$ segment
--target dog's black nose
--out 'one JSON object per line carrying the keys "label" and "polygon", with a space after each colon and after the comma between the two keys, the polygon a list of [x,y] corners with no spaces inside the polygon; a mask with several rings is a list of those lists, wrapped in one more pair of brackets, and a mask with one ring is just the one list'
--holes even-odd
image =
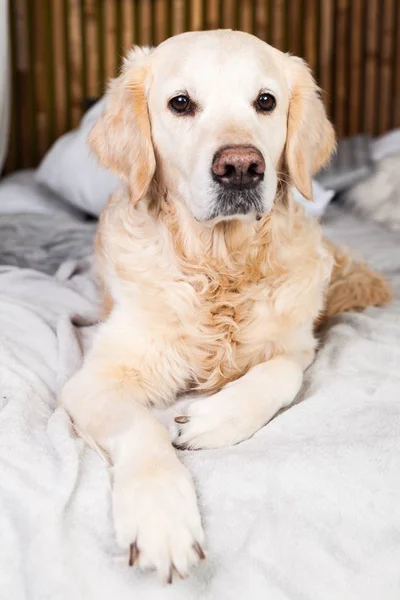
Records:
{"label": "dog's black nose", "polygon": [[212,172],[214,180],[228,188],[241,190],[254,188],[263,180],[265,171],[265,162],[261,152],[252,146],[240,145],[222,148],[215,154],[212,165]]}

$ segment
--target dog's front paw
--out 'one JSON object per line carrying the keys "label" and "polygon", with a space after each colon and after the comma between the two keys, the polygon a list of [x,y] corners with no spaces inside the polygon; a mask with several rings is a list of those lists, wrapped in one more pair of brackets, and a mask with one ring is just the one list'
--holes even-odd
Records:
{"label": "dog's front paw", "polygon": [[173,460],[166,461],[160,460],[145,464],[133,473],[121,472],[114,473],[113,513],[117,540],[121,547],[129,548],[129,565],[137,564],[142,568],[155,568],[163,580],[171,583],[174,573],[183,578],[187,576],[190,568],[204,558],[202,547],[204,537],[193,482],[186,469],[175,456]]}
{"label": "dog's front paw", "polygon": [[236,444],[249,438],[264,424],[262,415],[255,410],[249,410],[246,400],[242,395],[240,389],[236,390],[234,384],[225,388],[213,396],[195,401],[189,405],[185,415],[176,417],[175,420],[179,427],[179,433],[173,444],[179,449],[188,449],[192,450],[218,448]]}

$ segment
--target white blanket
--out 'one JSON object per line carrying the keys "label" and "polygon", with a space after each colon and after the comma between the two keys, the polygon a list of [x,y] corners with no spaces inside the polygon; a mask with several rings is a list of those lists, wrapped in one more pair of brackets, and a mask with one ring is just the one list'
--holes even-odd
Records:
{"label": "white blanket", "polygon": [[[314,365],[309,370],[299,403],[284,412],[246,443],[221,450],[182,453],[182,458],[195,476],[207,540],[207,560],[185,581],[179,581],[164,589],[152,573],[143,573],[127,567],[127,557],[114,545],[107,467],[99,456],[72,435],[65,411],[56,407],[56,391],[68,374],[80,364],[82,349],[90,329],[73,327],[71,323],[88,323],[96,318],[96,291],[83,262],[63,265],[56,277],[13,268],[0,267],[0,598],[6,600],[109,600],[156,599],[193,600],[286,600],[399,600],[400,588],[400,301],[385,310],[371,309],[366,314],[341,316],[328,332]],[[358,247],[372,254],[376,264],[391,272],[396,289],[400,292],[400,264],[399,237],[374,229],[375,248],[370,247],[371,230],[349,218],[339,220],[329,231],[359,242]]]}

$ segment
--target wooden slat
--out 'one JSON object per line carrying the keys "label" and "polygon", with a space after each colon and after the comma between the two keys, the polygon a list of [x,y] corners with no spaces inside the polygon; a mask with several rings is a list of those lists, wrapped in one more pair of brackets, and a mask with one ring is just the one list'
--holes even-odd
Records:
{"label": "wooden slat", "polygon": [[171,7],[167,6],[171,3],[167,0],[154,0],[155,14],[155,37],[153,43],[156,45],[160,43],[167,38],[167,31],[169,27],[169,22],[171,15]]}
{"label": "wooden slat", "polygon": [[395,6],[396,0],[385,0],[385,9],[381,14],[381,29],[380,38],[381,42],[380,55],[379,102],[380,109],[377,113],[377,118],[376,129],[378,133],[384,133],[390,126],[391,90],[392,66],[393,62],[395,25]]}
{"label": "wooden slat", "polygon": [[185,31],[190,31],[191,29],[191,24],[192,4],[192,0],[185,0],[184,7],[184,27]]}
{"label": "wooden slat", "polygon": [[12,130],[15,136],[15,168],[19,169],[30,159],[29,154],[29,149],[30,139],[28,127],[24,126],[25,118],[28,113],[29,107],[28,84],[30,67],[28,57],[29,56],[27,35],[28,27],[28,12],[25,0],[16,0],[10,12],[14,19],[11,43],[12,43],[13,60],[12,64],[15,69],[15,73],[12,78],[13,87],[12,92],[11,104],[13,115],[13,126]]}
{"label": "wooden slat", "polygon": [[223,28],[231,29],[234,28],[234,22],[235,4],[234,0],[224,0],[223,5],[223,11],[222,16],[223,20],[222,24]]}
{"label": "wooden slat", "polygon": [[140,0],[141,7],[140,11],[141,15],[140,23],[141,33],[141,44],[146,45],[152,45],[151,26],[151,7],[153,0]]}
{"label": "wooden slat", "polygon": [[72,128],[72,99],[71,64],[72,60],[71,57],[72,53],[71,49],[70,30],[70,4],[68,0],[63,0],[63,16],[62,20],[63,26],[63,32],[62,37],[64,52],[65,67],[64,76],[64,84],[66,108],[66,131]]}
{"label": "wooden slat", "polygon": [[133,22],[134,44],[138,45],[142,44],[141,25],[141,10],[142,4],[141,0],[132,0],[133,4],[133,12],[132,14],[133,18]]}
{"label": "wooden slat", "polygon": [[31,140],[29,128],[26,125],[26,117],[29,113],[30,104],[28,92],[29,88],[29,55],[27,34],[29,14],[26,4],[23,0],[16,0],[14,8],[15,26],[15,65],[16,69],[15,82],[15,87],[13,91],[13,96],[17,101],[15,108],[17,143],[16,167],[20,168],[30,160],[30,150],[29,145]]}
{"label": "wooden slat", "polygon": [[[25,0],[25,4],[27,19],[26,23],[27,27],[25,31],[25,35],[28,45],[28,63],[27,67],[28,71],[28,82],[29,112],[29,126],[30,136],[29,141],[30,147],[26,149],[29,152],[31,164],[35,164],[39,157],[40,156],[38,144],[37,116],[36,93],[35,62],[35,28],[31,26],[34,16],[32,3],[29,2],[29,0]],[[61,126],[60,131],[64,130]],[[25,46],[22,46],[22,51]]]}
{"label": "wooden slat", "polygon": [[56,111],[55,98],[55,81],[54,70],[55,72],[53,45],[52,30],[52,14],[54,5],[52,0],[45,0],[42,4],[42,10],[44,10],[45,24],[44,30],[45,34],[45,71],[46,75],[47,115],[48,139],[48,144],[51,145],[56,138],[56,128],[55,123],[56,119],[55,115]]}
{"label": "wooden slat", "polygon": [[173,0],[173,12],[174,16],[173,23],[173,29],[172,34],[175,35],[181,33],[185,31],[184,22],[185,9],[184,5],[186,0]]}
{"label": "wooden slat", "polygon": [[189,29],[194,31],[201,30],[202,22],[202,0],[191,0],[190,5],[190,22]]}
{"label": "wooden slat", "polygon": [[134,42],[133,14],[134,1],[130,0],[121,0],[122,6],[121,8],[122,12],[122,35],[123,51],[123,55],[126,55],[127,51],[131,48]]}
{"label": "wooden slat", "polygon": [[[115,63],[113,77],[116,73],[121,63],[124,53],[123,28],[123,4],[121,0],[115,3],[114,11],[115,15],[115,22],[116,38],[114,48],[115,46]],[[113,0],[109,0],[110,3]]]}
{"label": "wooden slat", "polygon": [[[149,9],[150,13],[150,21],[149,26],[150,34],[150,41],[149,45],[154,45],[156,37],[156,19],[157,17],[156,4],[155,0],[151,0]],[[167,14],[165,20],[165,24],[167,30],[170,25],[170,12],[171,14],[170,6],[170,2],[168,2],[167,10]]]}
{"label": "wooden slat", "polygon": [[266,14],[266,27],[267,31],[266,35],[266,39],[269,44],[273,45],[273,0],[265,0],[265,5],[264,10]]}
{"label": "wooden slat", "polygon": [[[96,43],[93,47],[96,54],[95,60],[97,65],[96,80],[98,95],[101,95],[103,88],[101,84],[106,80],[106,69],[111,73],[114,70],[109,68],[109,64],[113,65],[114,54],[113,53],[115,37],[115,31],[112,32],[111,41],[106,28],[106,23],[108,19],[112,18],[111,14],[113,6],[111,0],[96,0],[94,22],[96,34]],[[89,46],[89,52],[93,51],[92,46]]]}
{"label": "wooden slat", "polygon": [[321,0],[316,0],[316,7],[315,30],[316,28],[314,41],[315,47],[315,51],[316,55],[314,71],[314,77],[319,85],[320,80],[321,70],[321,57],[320,53],[321,41]]}
{"label": "wooden slat", "polygon": [[288,39],[288,49],[291,54],[299,56],[303,56],[303,47],[302,42],[303,38],[302,33],[302,27],[298,26],[300,22],[301,24],[302,16],[303,4],[301,0],[297,0],[294,2],[288,2],[287,9],[288,10],[287,17],[288,25],[287,23]]}
{"label": "wooden slat", "polygon": [[325,105],[329,113],[332,114],[332,98],[333,84],[332,58],[334,54],[333,41],[333,28],[334,0],[321,0],[320,46],[319,50],[320,56],[320,79],[319,83],[323,91],[323,97]]}
{"label": "wooden slat", "polygon": [[202,0],[201,3],[201,23],[200,28],[201,30],[205,30],[207,28],[206,24],[207,22],[207,15],[208,11],[207,0]]}
{"label": "wooden slat", "polygon": [[234,0],[233,5],[233,27],[231,27],[235,30],[240,30],[240,23],[241,13],[243,9],[243,0]]}
{"label": "wooden slat", "polygon": [[392,98],[391,125],[395,127],[400,127],[400,3],[398,0],[396,3],[396,20],[395,18],[396,25],[394,45],[394,62],[392,66],[392,75],[393,79],[392,84]]}
{"label": "wooden slat", "polygon": [[251,0],[251,30],[252,34],[256,35],[257,33],[257,0]]}
{"label": "wooden slat", "polygon": [[63,4],[62,0],[53,0],[53,11],[51,29],[52,27],[52,43],[54,51],[54,77],[55,87],[54,91],[55,97],[55,131],[56,137],[60,136],[67,128],[66,119],[66,112],[65,67],[66,63],[65,56],[65,47],[63,41],[64,30],[63,27]]}
{"label": "wooden slat", "polygon": [[255,35],[261,39],[269,43],[268,36],[268,27],[267,25],[269,16],[268,13],[268,5],[269,3],[264,0],[255,0],[255,24],[256,26],[255,31]]}
{"label": "wooden slat", "polygon": [[83,23],[86,33],[86,43],[83,50],[86,57],[87,71],[86,75],[87,89],[87,96],[90,98],[94,98],[99,95],[99,71],[98,36],[97,29],[98,23],[97,0],[84,0]]}
{"label": "wooden slat", "polygon": [[17,77],[18,57],[17,52],[18,46],[16,28],[16,3],[10,3],[10,41],[11,63],[11,113],[10,134],[8,152],[4,168],[5,172],[11,172],[19,167],[18,156],[20,155],[19,148],[19,131],[18,104],[17,100],[18,96],[18,84]]}
{"label": "wooden slat", "polygon": [[369,0],[366,2],[367,28],[366,49],[364,58],[365,64],[365,90],[364,113],[364,120],[363,127],[365,132],[371,134],[375,134],[375,112],[378,108],[375,103],[376,98],[378,62],[378,37],[379,15],[379,8],[380,4],[379,0]]}
{"label": "wooden slat", "polygon": [[335,55],[335,120],[338,137],[347,135],[347,124],[348,108],[347,101],[349,93],[347,86],[348,52],[347,44],[348,40],[349,14],[349,0],[337,0],[336,9],[336,29],[335,46],[336,50]]}
{"label": "wooden slat", "polygon": [[251,33],[252,31],[252,0],[243,0],[241,3],[239,19],[239,29],[246,32]]}
{"label": "wooden slat", "polygon": [[219,10],[220,9],[219,4],[219,0],[203,0],[205,8],[205,15],[206,19],[204,24],[205,28],[211,30],[218,29],[220,25],[219,18],[220,13]]}
{"label": "wooden slat", "polygon": [[[84,98],[88,98],[88,91],[87,72],[88,68],[87,63],[87,31],[85,13],[85,0],[79,0],[72,3],[71,12],[71,23],[70,25],[71,33],[74,37],[74,46],[79,44],[80,54],[81,73],[82,87]],[[79,1],[79,14],[77,5]]]}
{"label": "wooden slat", "polygon": [[349,64],[347,72],[346,84],[347,92],[349,97],[348,116],[348,128],[347,135],[355,135],[359,130],[360,103],[365,101],[361,92],[363,63],[362,52],[363,28],[363,11],[364,9],[362,0],[352,0],[350,10],[351,8],[350,21],[351,25],[350,30],[350,44],[348,58]]}
{"label": "wooden slat", "polygon": [[317,8],[318,0],[304,0],[304,56],[314,73],[315,73],[317,64],[317,55],[318,51],[317,44]]}
{"label": "wooden slat", "polygon": [[79,123],[83,110],[84,101],[87,96],[87,84],[84,69],[84,62],[86,55],[85,49],[83,47],[83,40],[81,36],[81,19],[83,17],[79,0],[69,0],[69,19],[68,23],[69,37],[69,44],[70,76],[69,84],[71,96],[71,126],[76,127]]}
{"label": "wooden slat", "polygon": [[108,80],[116,75],[120,62],[120,53],[118,46],[116,32],[117,27],[116,22],[116,8],[117,4],[112,0],[97,0],[98,4],[97,14],[98,18],[97,29],[98,27],[98,45],[101,45],[101,36],[103,36],[103,51],[99,55],[100,68],[99,69],[99,87],[102,93]]}
{"label": "wooden slat", "polygon": [[40,156],[43,156],[45,152],[49,147],[51,143],[49,135],[48,120],[49,112],[47,90],[48,92],[48,76],[46,60],[46,36],[45,31],[46,23],[43,12],[37,4],[35,4],[33,14],[33,24],[35,35],[35,61],[34,68],[36,85],[35,90],[37,112],[38,144],[38,151]]}
{"label": "wooden slat", "polygon": [[285,22],[285,16],[284,12],[285,8],[285,0],[273,0],[271,3],[271,26],[270,31],[271,31],[269,43],[270,43],[278,49],[283,50],[284,44]]}

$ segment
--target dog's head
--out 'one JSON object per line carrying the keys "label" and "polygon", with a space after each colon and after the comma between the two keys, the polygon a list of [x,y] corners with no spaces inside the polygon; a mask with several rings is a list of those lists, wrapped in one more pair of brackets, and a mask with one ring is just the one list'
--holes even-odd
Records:
{"label": "dog's head", "polygon": [[311,176],[328,161],[335,143],[333,128],[328,120],[315,83],[308,68],[301,59],[284,54],[247,33],[223,31],[187,33],[169,39],[154,50],[134,48],[124,62],[121,75],[110,84],[105,112],[91,132],[90,142],[101,163],[121,175],[128,183],[134,202],[143,198],[156,172],[168,189],[184,202],[197,220],[208,221],[217,219],[255,217],[269,212],[274,202],[279,178],[288,179],[307,198],[311,198]]}

